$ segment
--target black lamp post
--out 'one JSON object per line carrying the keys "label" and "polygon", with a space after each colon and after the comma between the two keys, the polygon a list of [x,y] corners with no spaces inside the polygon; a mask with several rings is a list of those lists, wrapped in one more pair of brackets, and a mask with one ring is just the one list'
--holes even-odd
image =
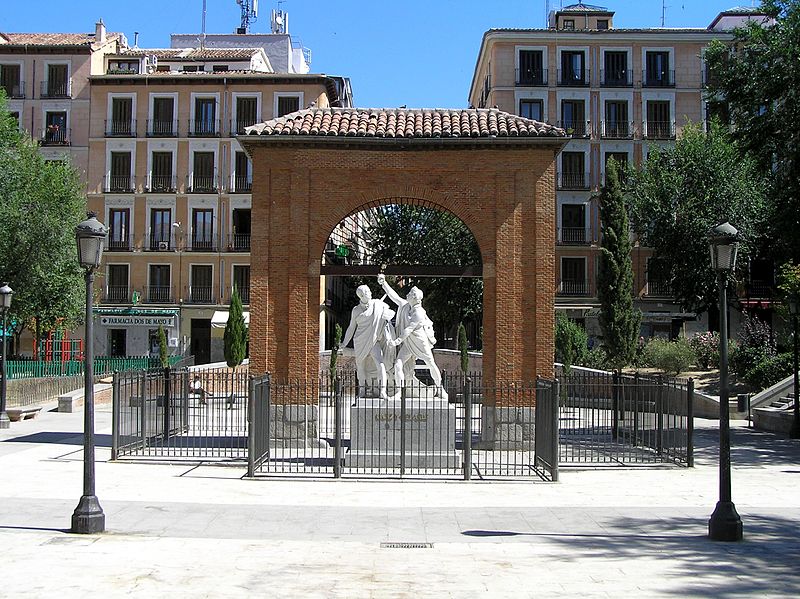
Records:
{"label": "black lamp post", "polygon": [[719,428],[720,432],[719,453],[719,500],[709,521],[709,539],[721,541],[740,541],[743,536],[742,521],[731,498],[730,428],[728,374],[727,293],[728,275],[734,270],[738,247],[738,232],[730,223],[726,222],[711,230],[709,237],[712,267],[716,272],[719,291],[720,329],[720,381]]}
{"label": "black lamp post", "polygon": [[105,528],[105,517],[95,493],[94,426],[93,361],[94,360],[92,307],[94,274],[101,262],[104,241],[107,234],[107,228],[97,220],[94,213],[89,213],[86,220],[80,223],[76,228],[76,237],[79,263],[85,272],[86,292],[85,334],[84,421],[84,469],[83,494],[72,516],[72,525],[71,529],[72,533],[89,534],[103,532]]}
{"label": "black lamp post", "polygon": [[794,399],[793,422],[790,431],[790,437],[796,439],[800,438],[800,375],[798,372],[798,318],[800,315],[800,297],[794,296],[788,300],[789,312],[793,319],[793,353]]}
{"label": "black lamp post", "polygon": [[10,308],[13,292],[6,282],[0,288],[0,310],[2,310],[2,343],[0,349],[0,388],[0,429],[10,428],[10,420],[6,411],[7,381],[6,356],[7,338],[7,313]]}

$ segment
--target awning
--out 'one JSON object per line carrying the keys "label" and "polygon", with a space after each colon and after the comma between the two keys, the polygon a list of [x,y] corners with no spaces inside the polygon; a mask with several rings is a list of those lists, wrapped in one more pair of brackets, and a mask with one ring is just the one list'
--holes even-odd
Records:
{"label": "awning", "polygon": [[94,314],[103,315],[144,316],[172,316],[178,314],[178,309],[151,309],[134,307],[126,308],[118,308],[96,307],[92,309]]}
{"label": "awning", "polygon": [[[229,311],[215,311],[212,316],[211,322],[211,326],[215,328],[225,328],[228,320],[229,315]],[[245,325],[249,327],[249,312],[245,311],[243,314]]]}

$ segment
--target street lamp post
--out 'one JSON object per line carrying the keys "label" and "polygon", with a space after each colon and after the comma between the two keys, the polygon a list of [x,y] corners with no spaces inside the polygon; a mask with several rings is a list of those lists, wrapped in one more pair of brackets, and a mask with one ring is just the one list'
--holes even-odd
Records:
{"label": "street lamp post", "polygon": [[10,428],[10,420],[6,411],[7,383],[6,355],[7,341],[7,312],[10,309],[13,291],[6,282],[0,288],[0,310],[2,310],[2,341],[0,349],[0,388],[0,429]]}
{"label": "street lamp post", "polygon": [[93,327],[92,312],[94,275],[101,262],[104,240],[107,233],[106,227],[97,220],[94,213],[89,213],[86,219],[75,228],[79,263],[85,272],[86,294],[85,332],[84,421],[84,461],[83,494],[72,516],[72,525],[71,529],[72,533],[88,534],[99,533],[105,531],[105,517],[95,493],[94,424],[93,362],[94,358],[93,343]]}
{"label": "street lamp post", "polygon": [[738,231],[730,224],[726,222],[712,229],[709,239],[712,262],[712,268],[716,271],[719,290],[720,330],[720,353],[719,454],[719,499],[709,521],[709,539],[721,541],[740,541],[743,536],[742,522],[731,497],[730,426],[728,376],[727,292],[728,276],[734,269],[738,250]]}
{"label": "street lamp post", "polygon": [[800,297],[794,296],[788,300],[789,311],[793,319],[793,375],[794,379],[793,384],[794,399],[793,422],[790,431],[790,437],[796,439],[800,438],[800,375],[798,372],[798,318],[800,315]]}

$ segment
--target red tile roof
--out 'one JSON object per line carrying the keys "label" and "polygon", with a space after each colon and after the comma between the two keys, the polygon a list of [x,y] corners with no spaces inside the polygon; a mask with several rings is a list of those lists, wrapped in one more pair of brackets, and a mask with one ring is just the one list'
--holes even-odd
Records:
{"label": "red tile roof", "polygon": [[[95,33],[4,33],[2,36],[8,44],[23,45],[50,46],[77,46],[95,43]],[[106,41],[112,41],[121,37],[120,33],[109,32],[106,36]]]}
{"label": "red tile roof", "polygon": [[495,109],[418,109],[308,108],[247,128],[247,135],[278,136],[314,136],[384,138],[459,138],[564,137],[564,131],[551,125],[517,116]]}
{"label": "red tile roof", "polygon": [[236,48],[216,49],[204,48],[206,49],[194,48],[170,48],[166,49],[162,48],[149,49],[143,48],[130,48],[122,51],[119,55],[130,56],[142,56],[153,55],[166,60],[206,60],[235,59],[248,60],[255,54],[261,52],[261,48]]}

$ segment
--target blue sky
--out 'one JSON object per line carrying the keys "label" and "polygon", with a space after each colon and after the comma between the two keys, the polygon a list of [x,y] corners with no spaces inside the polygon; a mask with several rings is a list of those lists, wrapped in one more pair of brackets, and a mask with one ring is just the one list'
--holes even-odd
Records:
{"label": "blue sky", "polygon": [[[290,33],[312,51],[312,71],[351,77],[356,104],[363,107],[465,107],[477,55],[483,33],[490,28],[524,28],[545,26],[545,0],[406,0],[398,1],[368,0],[284,0],[280,7],[289,14]],[[0,32],[90,32],[101,16],[110,31],[123,31],[132,45],[134,31],[140,31],[140,47],[169,47],[169,33],[189,33],[201,31],[202,0],[0,0]],[[752,0],[667,0],[666,25],[670,27],[706,27],[721,10],[737,5],[750,5]],[[600,4],[616,11],[615,27],[646,27],[661,26],[662,0],[597,0],[589,3]],[[235,0],[207,0],[207,33],[230,33],[239,25],[240,13]],[[260,15],[250,32],[268,32],[270,10],[278,5],[277,0],[259,0]],[[557,7],[561,0],[551,0],[551,7]]]}

